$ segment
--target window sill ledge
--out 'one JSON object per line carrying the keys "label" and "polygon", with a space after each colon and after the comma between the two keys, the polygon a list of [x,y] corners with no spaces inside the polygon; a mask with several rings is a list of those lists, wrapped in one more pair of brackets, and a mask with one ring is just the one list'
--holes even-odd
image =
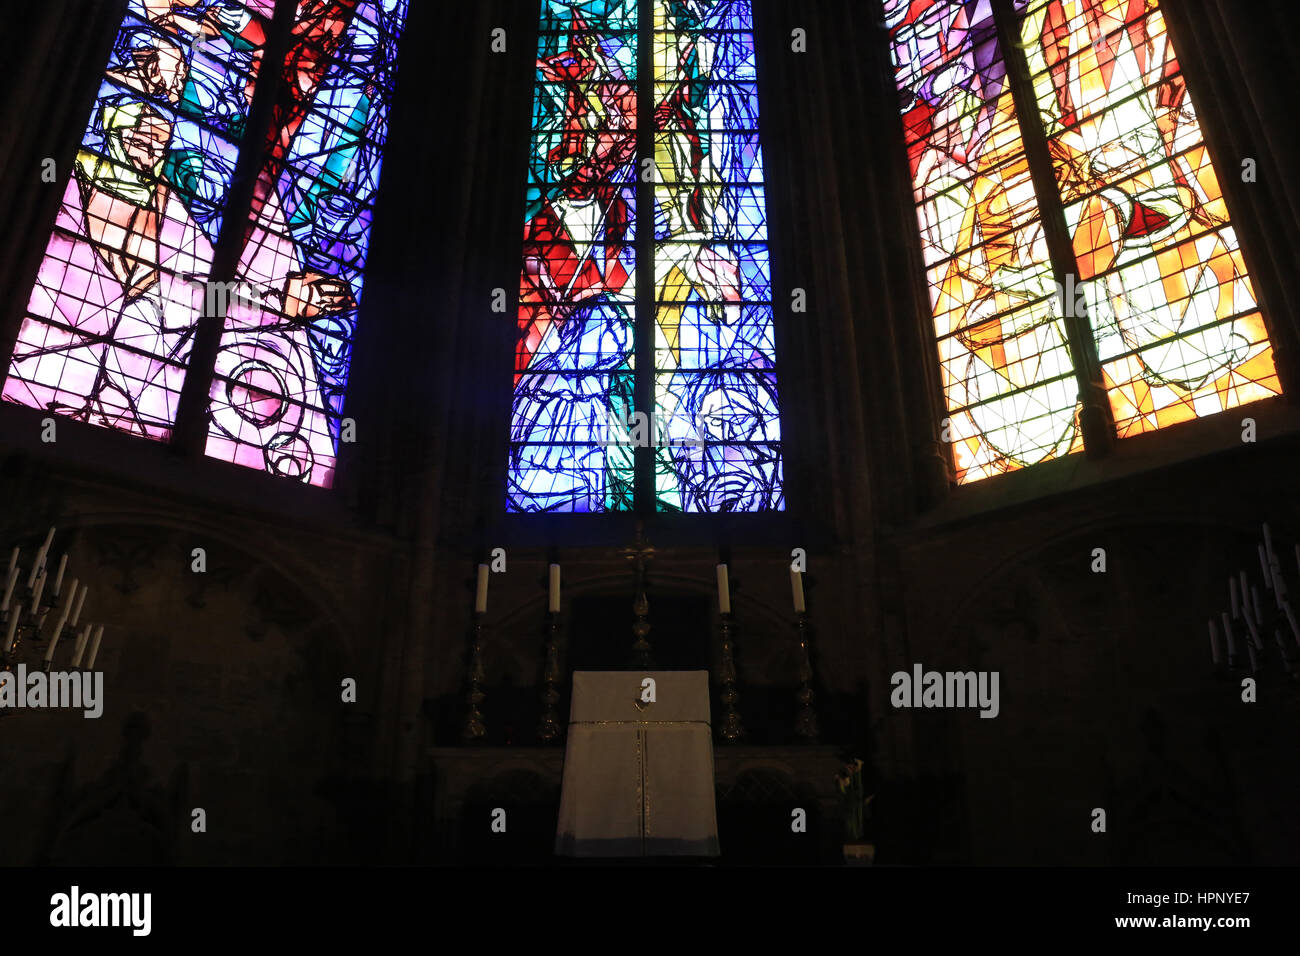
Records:
{"label": "window sill ledge", "polygon": [[[1009,508],[1047,501],[1149,472],[1187,463],[1199,459],[1247,458],[1255,451],[1266,452],[1270,447],[1300,438],[1300,409],[1279,396],[1208,417],[1118,441],[1105,458],[1091,459],[1083,452],[950,490],[948,497],[905,528],[914,531],[943,528],[971,519],[987,516]],[[1242,442],[1242,421],[1248,417],[1256,421],[1256,439],[1254,444]]]}

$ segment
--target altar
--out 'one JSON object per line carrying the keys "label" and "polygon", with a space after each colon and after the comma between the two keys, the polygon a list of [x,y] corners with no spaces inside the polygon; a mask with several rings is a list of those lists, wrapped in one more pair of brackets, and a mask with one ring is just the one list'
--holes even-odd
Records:
{"label": "altar", "polygon": [[555,844],[556,855],[579,857],[717,856],[719,851],[715,797],[715,782],[707,671],[575,671]]}

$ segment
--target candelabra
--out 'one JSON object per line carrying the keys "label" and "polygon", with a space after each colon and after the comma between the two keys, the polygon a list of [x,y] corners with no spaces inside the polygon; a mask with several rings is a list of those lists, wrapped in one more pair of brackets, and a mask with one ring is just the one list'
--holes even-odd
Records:
{"label": "candelabra", "polygon": [[734,661],[734,651],[731,631],[732,625],[730,612],[722,612],[721,617],[721,673],[722,691],[719,697],[724,706],[723,718],[720,733],[723,739],[728,742],[738,742],[745,733],[737,707],[739,695],[736,689],[737,673]]}
{"label": "candelabra", "polygon": [[[23,582],[22,548],[12,548],[0,600],[0,671],[14,676],[3,678],[7,682],[16,677],[20,686],[29,672],[58,670],[58,657],[69,646],[70,670],[92,671],[101,646],[104,626],[87,623],[78,628],[88,587],[72,577],[64,588],[68,556],[63,554],[51,581],[47,561],[56,529],[51,527]],[[0,702],[0,714],[11,712]]]}
{"label": "candelabra", "polygon": [[795,731],[797,736],[809,741],[815,741],[819,735],[819,729],[816,714],[813,707],[814,693],[811,686],[813,675],[809,644],[809,629],[806,611],[798,613],[797,627],[800,655],[798,675],[800,683],[796,696],[799,707],[796,720]]}
{"label": "candelabra", "polygon": [[[1209,620],[1212,661],[1216,669],[1236,670],[1247,662],[1252,676],[1266,670],[1270,644],[1276,646],[1283,671],[1293,682],[1299,678],[1296,649],[1300,647],[1300,627],[1289,595],[1294,589],[1288,585],[1279,556],[1274,549],[1269,525],[1263,525],[1264,541],[1256,546],[1264,588],[1262,592],[1244,569],[1229,578],[1230,611],[1221,612],[1219,621]],[[1295,558],[1300,572],[1300,544],[1295,549]],[[1223,629],[1222,639],[1227,645],[1223,649],[1219,629],[1220,622]],[[1239,649],[1244,646],[1245,661]]]}

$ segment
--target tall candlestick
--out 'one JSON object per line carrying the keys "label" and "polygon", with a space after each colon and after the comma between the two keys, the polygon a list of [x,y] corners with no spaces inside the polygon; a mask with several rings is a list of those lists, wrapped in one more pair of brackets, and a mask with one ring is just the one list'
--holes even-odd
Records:
{"label": "tall candlestick", "polygon": [[477,582],[475,604],[475,613],[482,614],[486,612],[487,602],[489,567],[487,564],[479,564],[477,570]]}
{"label": "tall candlestick", "polygon": [[1221,659],[1220,654],[1219,638],[1214,620],[1210,619],[1208,624],[1213,665],[1217,667],[1220,663]]}
{"label": "tall candlestick", "polygon": [[90,634],[93,629],[91,624],[85,624],[77,638],[74,648],[74,654],[71,665],[74,669],[80,667]]}
{"label": "tall candlestick", "polygon": [[1261,570],[1264,580],[1266,589],[1272,589],[1272,575],[1268,560],[1266,555],[1264,545],[1257,545],[1257,550],[1259,558]]}
{"label": "tall candlestick", "polygon": [[790,576],[794,610],[798,614],[802,614],[806,612],[805,598],[801,572],[792,567],[790,571]]}
{"label": "tall candlestick", "polygon": [[51,598],[57,598],[60,594],[61,587],[65,572],[67,560],[67,555],[66,553],[61,556],[57,570],[51,594]]}
{"label": "tall candlestick", "polygon": [[1231,614],[1232,618],[1236,619],[1240,617],[1240,610],[1239,589],[1238,580],[1234,575],[1229,577]]}
{"label": "tall candlestick", "polygon": [[[88,592],[88,585],[82,584],[72,605],[71,613],[69,618],[71,626],[76,627],[81,613],[82,607]],[[72,596],[70,591],[69,598]]]}
{"label": "tall candlestick", "polygon": [[21,570],[16,565],[10,568],[2,600],[0,598],[0,612],[8,610],[11,598]]}
{"label": "tall candlestick", "polygon": [[20,602],[15,608],[10,617],[4,645],[7,653],[12,652],[15,633],[18,621],[22,614],[23,606]]}
{"label": "tall candlestick", "polygon": [[731,610],[731,606],[729,590],[728,568],[726,564],[718,564],[716,569],[718,593],[719,609],[722,614],[729,614]]}
{"label": "tall candlestick", "polygon": [[105,627],[101,624],[96,626],[93,636],[90,641],[89,656],[86,666],[86,670],[93,670],[95,662],[100,646],[101,639]]}
{"label": "tall candlestick", "polygon": [[560,593],[561,569],[559,563],[553,563],[549,565],[549,611],[553,614],[558,614],[560,610]]}

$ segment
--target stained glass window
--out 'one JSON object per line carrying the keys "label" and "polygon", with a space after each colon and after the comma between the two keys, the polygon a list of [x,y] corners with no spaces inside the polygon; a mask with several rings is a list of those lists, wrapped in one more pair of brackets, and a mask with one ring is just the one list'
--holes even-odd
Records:
{"label": "stained glass window", "polygon": [[509,508],[519,511],[613,511],[633,508],[634,456],[632,448],[618,443],[610,423],[624,421],[633,409],[635,349],[637,126],[637,0],[543,1],[534,95],[519,306],[508,487]]}
{"label": "stained glass window", "polygon": [[[1007,74],[1006,57],[990,0],[887,0],[886,5],[958,478],[965,483],[1082,449],[1079,409],[1082,356],[1095,354],[1117,433],[1121,438],[1280,393],[1272,353],[1217,180],[1156,0],[1015,0],[1012,10],[1038,107],[1021,116]],[[1045,139],[1058,194],[1045,197],[1036,190],[1021,129]],[[1040,208],[1063,211],[1072,250],[1052,256]],[[1072,340],[1066,315],[1083,316],[1084,341]]]}
{"label": "stained glass window", "polygon": [[[256,90],[269,74],[263,57],[274,14],[274,0],[130,0],[29,304],[2,393],[5,399],[161,440],[171,437],[185,375],[212,377],[207,454],[321,486],[331,483],[371,217],[393,87],[397,43],[408,0],[299,0],[293,17],[265,134],[245,128]],[[199,317],[215,310],[226,323],[215,368],[188,368]],[[257,150],[256,185],[251,208],[225,208],[240,150]],[[234,274],[213,275],[214,249],[230,242],[241,251]]]}
{"label": "stained glass window", "polygon": [[378,183],[394,81],[397,42],[407,10],[407,0],[300,0],[253,200],[253,217],[240,260],[239,279],[264,294],[230,302],[211,390],[208,454],[318,485],[331,484],[369,238],[374,194]]}
{"label": "stained glass window", "polygon": [[[750,3],[737,0],[590,2],[545,1],[542,10],[520,301],[508,496],[509,510],[590,512],[641,508],[693,512],[777,510],[784,507],[768,249]],[[637,224],[637,169],[653,170],[652,187],[641,195],[652,216]],[[653,110],[651,136],[638,135],[637,108],[648,98]],[[637,469],[651,469],[653,501],[637,500]],[[637,323],[653,318],[652,335],[638,337]],[[638,291],[653,316],[637,315]],[[644,442],[653,454],[639,458],[633,449]],[[653,73],[638,76],[638,64],[649,62]],[[632,413],[643,413],[639,426],[627,424]]]}
{"label": "stained glass window", "polygon": [[177,2],[170,0],[132,0],[121,26],[27,306],[2,394],[5,399],[161,440],[170,436],[196,323],[203,310],[207,277],[259,68],[271,3]]}

